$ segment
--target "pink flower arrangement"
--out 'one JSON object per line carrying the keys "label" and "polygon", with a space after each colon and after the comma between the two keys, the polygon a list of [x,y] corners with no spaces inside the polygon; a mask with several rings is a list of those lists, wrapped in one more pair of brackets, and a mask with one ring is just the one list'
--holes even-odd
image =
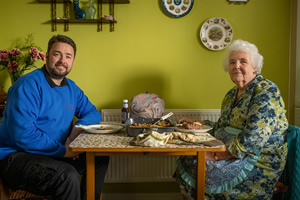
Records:
{"label": "pink flower arrangement", "polygon": [[36,47],[34,45],[32,41],[33,39],[32,35],[28,35],[26,39],[25,40],[25,45],[22,45],[18,48],[13,48],[9,51],[5,49],[0,50],[0,71],[5,70],[7,70],[10,76],[12,84],[20,77],[24,74],[25,71],[33,68],[37,68],[34,64],[37,60],[45,61],[45,54]]}

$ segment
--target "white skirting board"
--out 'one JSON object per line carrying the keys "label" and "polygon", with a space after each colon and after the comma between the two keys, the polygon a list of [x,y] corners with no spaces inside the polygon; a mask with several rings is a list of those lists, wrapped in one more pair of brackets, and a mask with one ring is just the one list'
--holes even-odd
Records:
{"label": "white skirting board", "polygon": [[[173,115],[168,119],[170,119],[174,122],[183,117],[187,117],[190,118],[203,120],[205,119],[213,121],[217,121],[220,115],[220,109],[165,109],[164,114],[166,114],[173,111]],[[102,109],[101,111],[102,117],[102,121],[121,121],[121,109]]]}
{"label": "white skirting board", "polygon": [[[105,183],[115,183],[138,182],[169,182],[174,181],[173,174],[176,168],[176,160],[179,156],[111,156],[110,161],[109,167],[105,179]],[[217,121],[220,115],[220,109],[165,109],[165,114],[173,111],[173,115],[169,118],[174,122],[183,117],[198,119],[204,120],[205,119],[213,121]],[[101,109],[102,121],[121,121],[121,109]],[[126,200],[123,197],[122,200]]]}

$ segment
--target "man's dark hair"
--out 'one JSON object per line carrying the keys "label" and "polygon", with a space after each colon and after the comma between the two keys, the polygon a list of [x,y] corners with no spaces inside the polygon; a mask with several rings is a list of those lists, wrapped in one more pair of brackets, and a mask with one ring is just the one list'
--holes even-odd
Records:
{"label": "man's dark hair", "polygon": [[49,40],[48,45],[48,51],[47,49],[48,53],[49,53],[54,43],[59,42],[67,43],[68,44],[72,46],[74,51],[74,58],[76,54],[76,45],[74,41],[70,38],[64,35],[62,35],[58,34],[58,35],[51,36],[53,37]]}

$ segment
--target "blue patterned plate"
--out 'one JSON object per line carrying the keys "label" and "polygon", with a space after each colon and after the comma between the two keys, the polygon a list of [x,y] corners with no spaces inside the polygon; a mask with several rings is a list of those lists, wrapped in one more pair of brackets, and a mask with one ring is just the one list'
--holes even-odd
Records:
{"label": "blue patterned plate", "polygon": [[162,0],[162,5],[167,14],[171,16],[172,17],[179,18],[184,16],[188,14],[191,10],[193,6],[194,2],[194,0]]}

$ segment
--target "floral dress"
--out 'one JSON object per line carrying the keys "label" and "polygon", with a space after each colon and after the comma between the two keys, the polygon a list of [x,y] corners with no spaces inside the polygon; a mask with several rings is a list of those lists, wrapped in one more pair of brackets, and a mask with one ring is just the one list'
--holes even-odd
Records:
{"label": "floral dress", "polygon": [[[275,84],[268,80],[264,79],[261,75],[257,75],[255,79],[250,83],[242,95],[236,100],[238,89],[236,86],[227,93],[222,103],[221,115],[218,122],[214,123],[207,120],[204,122],[213,126],[214,128],[211,133],[215,137],[223,141],[226,146],[227,151],[231,153],[235,158],[226,160],[212,161],[206,161],[206,176],[205,185],[206,199],[235,199],[255,199],[263,200],[271,199],[274,191],[274,187],[280,176],[286,163],[287,151],[286,135],[288,126],[288,122],[285,114],[284,103],[279,90]],[[197,165],[195,157],[191,156],[181,156],[177,161],[177,168],[174,176],[182,189],[192,197],[196,197],[196,173]]]}

